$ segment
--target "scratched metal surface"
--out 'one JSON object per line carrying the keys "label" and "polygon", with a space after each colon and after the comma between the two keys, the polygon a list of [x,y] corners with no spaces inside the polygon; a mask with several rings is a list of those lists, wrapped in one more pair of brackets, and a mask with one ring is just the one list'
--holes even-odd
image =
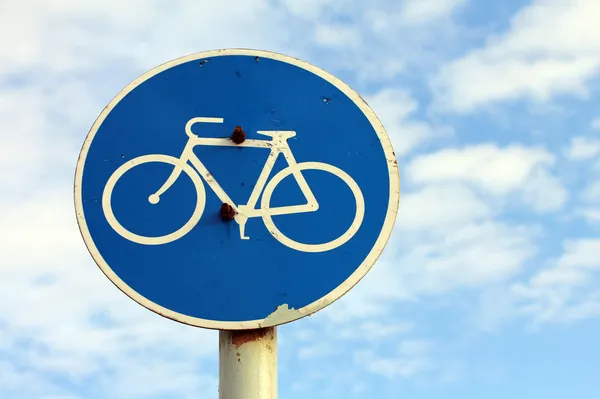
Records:
{"label": "scratched metal surface", "polygon": [[[322,71],[286,57],[262,52],[210,52],[181,60],[153,76],[137,80],[113,101],[94,124],[83,149],[76,174],[75,199],[80,228],[91,254],[107,276],[128,295],[151,310],[181,322],[209,328],[238,329],[285,323],[320,309],[342,295],[364,275],[383,250],[395,218],[399,192],[398,170],[391,146],[377,118],[355,93]],[[338,248],[311,253],[288,247],[276,239],[260,217],[248,219],[244,230],[249,239],[242,241],[236,221],[225,222],[218,216],[222,203],[204,179],[215,179],[236,205],[246,203],[269,154],[269,148],[239,148],[235,146],[196,146],[193,152],[211,174],[202,178],[205,202],[201,218],[183,237],[161,245],[144,245],[124,238],[111,227],[102,206],[103,189],[116,169],[142,155],[162,153],[179,159],[189,138],[184,130],[187,121],[195,117],[223,118],[223,123],[196,124],[192,130],[201,138],[228,138],[237,124],[242,126],[249,140],[270,140],[256,131],[295,131],[297,135],[287,141],[297,162],[318,162],[332,165],[346,172],[358,185],[364,198],[364,217],[356,233]],[[169,177],[174,165],[163,163],[147,163],[134,166],[120,177],[113,189],[110,206],[120,224],[133,233],[148,236],[162,236],[183,226],[197,207],[197,188],[185,172],[162,196],[158,205],[147,200]],[[272,216],[273,221],[281,233],[294,240],[308,244],[331,241],[345,232],[358,212],[355,199],[347,184],[336,175],[320,170],[306,170],[302,173],[320,206],[316,212]],[[278,183],[271,197],[271,207],[302,204],[306,201],[292,175]],[[287,166],[283,156],[279,156],[270,177]]]}

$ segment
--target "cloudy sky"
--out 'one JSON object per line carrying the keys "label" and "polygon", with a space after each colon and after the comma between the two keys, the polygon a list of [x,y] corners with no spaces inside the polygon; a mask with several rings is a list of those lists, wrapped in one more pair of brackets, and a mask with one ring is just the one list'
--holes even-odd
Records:
{"label": "cloudy sky", "polygon": [[0,397],[15,399],[156,399],[217,398],[217,333],[177,324],[144,309],[119,292],[93,263],[79,234],[73,211],[72,186],[77,155],[88,129],[107,102],[135,77],[159,64],[190,53],[228,47],[257,48],[285,53],[316,64],[343,79],[363,95],[380,117],[393,140],[402,174],[402,199],[396,228],[383,257],[355,289],[317,315],[280,327],[280,398],[397,398],[582,399],[599,397],[600,257],[600,4],[597,0],[490,1],[486,0],[265,0],[208,1],[124,0],[1,0],[0,9],[0,275]]}

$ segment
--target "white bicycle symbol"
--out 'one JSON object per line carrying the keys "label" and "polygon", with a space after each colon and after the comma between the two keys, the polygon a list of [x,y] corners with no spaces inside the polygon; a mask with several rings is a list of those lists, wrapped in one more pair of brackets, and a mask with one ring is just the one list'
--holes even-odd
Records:
{"label": "white bicycle symbol", "polygon": [[[240,227],[240,239],[250,239],[245,234],[245,225],[249,218],[262,217],[265,225],[274,238],[286,246],[299,251],[310,252],[322,252],[331,250],[344,244],[354,236],[363,221],[365,210],[363,194],[355,181],[344,171],[329,164],[318,162],[307,162],[297,163],[287,140],[297,134],[293,131],[258,131],[258,133],[272,138],[269,140],[259,140],[247,139],[239,145],[226,138],[200,138],[192,132],[192,126],[196,123],[223,123],[223,118],[196,117],[189,120],[185,126],[185,130],[189,138],[180,158],[159,154],[150,154],[137,157],[120,166],[109,178],[103,192],[102,205],[105,216],[111,227],[119,234],[132,242],[148,245],[157,245],[169,243],[186,235],[199,221],[205,208],[206,194],[201,175],[222,202],[230,204],[236,213],[234,219]],[[162,196],[176,181],[183,171],[191,178],[195,187],[197,198],[195,209],[189,220],[178,230],[162,236],[152,237],[136,234],[126,229],[117,220],[111,207],[111,197],[117,181],[129,170],[139,165],[153,162],[171,164],[174,168],[167,180],[157,191],[147,198],[150,203],[157,204]],[[320,170],[331,173],[344,181],[352,191],[356,204],[356,212],[351,225],[341,236],[329,242],[318,244],[306,244],[295,241],[284,235],[274,224],[272,216],[313,212],[318,210],[319,205],[302,173],[303,170]],[[213,146],[231,146],[270,149],[270,153],[253,189],[246,205],[236,205],[218,183],[193,151],[196,145]],[[305,205],[270,207],[271,197],[276,185],[289,175],[293,175],[307,201]],[[267,180],[280,153],[289,165],[273,176],[267,185]],[[255,208],[262,191],[260,208]]]}

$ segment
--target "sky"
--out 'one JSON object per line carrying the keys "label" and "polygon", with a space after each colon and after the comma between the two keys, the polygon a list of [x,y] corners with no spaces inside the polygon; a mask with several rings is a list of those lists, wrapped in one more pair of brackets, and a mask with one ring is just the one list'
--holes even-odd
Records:
{"label": "sky", "polygon": [[494,2],[483,0],[238,0],[234,2],[141,0],[98,1],[54,0],[3,0],[0,4],[0,171],[0,397],[15,399],[165,399],[218,398],[217,332],[178,324],[146,310],[122,294],[99,270],[84,247],[74,215],[72,193],[75,164],[86,133],[102,109],[131,80],[161,63],[195,52],[230,47],[254,48],[279,52],[311,62],[338,76],[359,92],[379,115],[393,142],[401,172],[401,202],[396,225],[385,252],[369,274],[349,293],[315,315],[279,327],[279,394],[280,398],[579,399],[599,398],[600,340],[600,97],[600,3],[596,0],[546,0]]}

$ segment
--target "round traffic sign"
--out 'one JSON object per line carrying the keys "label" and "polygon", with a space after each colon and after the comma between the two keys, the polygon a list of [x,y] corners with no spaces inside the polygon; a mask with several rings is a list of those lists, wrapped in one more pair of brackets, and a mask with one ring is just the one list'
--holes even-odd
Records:
{"label": "round traffic sign", "polygon": [[82,236],[95,262],[112,282],[128,296],[154,312],[177,321],[199,327],[234,330],[280,325],[316,312],[342,296],[369,271],[385,247],[395,221],[399,199],[399,171],[391,143],[379,119],[363,99],[346,84],[316,66],[285,55],[257,50],[228,49],[188,55],[154,68],[126,86],[99,115],[86,138],[77,165],[75,183],[75,208]]}

